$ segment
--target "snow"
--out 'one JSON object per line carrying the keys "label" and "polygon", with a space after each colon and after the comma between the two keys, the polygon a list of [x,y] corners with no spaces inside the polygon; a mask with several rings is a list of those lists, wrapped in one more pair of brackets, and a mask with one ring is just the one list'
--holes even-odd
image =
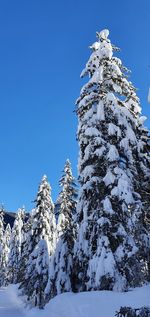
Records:
{"label": "snow", "polygon": [[111,214],[115,213],[114,212],[112,208],[111,202],[110,201],[108,197],[107,196],[104,200],[103,205],[103,207],[106,212],[106,213]]}
{"label": "snow", "polygon": [[[89,261],[89,267],[92,272],[92,266],[95,266],[93,272],[96,272],[96,278],[95,278],[97,286],[99,285],[100,281],[101,278],[106,275],[109,274],[110,278],[112,276],[113,278],[114,274],[115,266],[115,262],[112,252],[108,251],[107,248],[109,244],[108,238],[106,236],[101,238],[99,244],[100,244],[99,248],[100,254],[100,256],[94,256],[92,260]],[[92,276],[90,273],[89,276]],[[101,247],[102,245],[102,249]]]}
{"label": "snow", "polygon": [[103,39],[107,39],[109,35],[109,30],[107,29],[102,30],[99,34],[99,37]]}
{"label": "snow", "polygon": [[96,41],[96,42],[93,43],[93,44],[89,47],[94,50],[98,50],[100,46],[100,43]]}
{"label": "snow", "polygon": [[138,120],[141,125],[145,124],[144,123],[147,119],[147,117],[145,116],[141,116]]}
{"label": "snow", "polygon": [[121,306],[130,306],[134,308],[139,308],[143,306],[150,306],[149,296],[150,298],[150,284],[139,288],[135,288],[134,290],[124,293],[108,291],[101,291],[85,292],[76,294],[70,293],[65,293],[57,296],[53,299],[46,305],[44,310],[32,309],[27,309],[23,308],[23,304],[20,297],[19,299],[17,295],[17,290],[16,286],[12,285],[6,288],[0,288],[0,317],[49,317],[47,316],[55,317],[94,317],[115,317],[115,312],[119,310]]}
{"label": "snow", "polygon": [[118,137],[121,137],[121,132],[120,128],[115,125],[116,124],[110,123],[109,122],[108,129],[108,133],[109,135],[113,135],[117,134]]}
{"label": "snow", "polygon": [[109,185],[114,183],[115,179],[115,175],[109,170],[108,171],[104,178],[103,179],[104,182],[106,186],[110,186]]}
{"label": "snow", "polygon": [[126,132],[126,136],[128,139],[128,141],[129,139],[131,143],[136,144],[136,137],[134,132],[132,128],[128,127],[127,131]]}
{"label": "snow", "polygon": [[[133,292],[123,293],[111,292],[107,291],[87,292],[78,294],[74,294],[70,293],[61,295],[55,298],[46,306],[45,311],[41,312],[39,316],[43,317],[47,317],[51,313],[51,317],[61,317],[59,316],[68,317],[68,316],[75,317],[114,317],[116,310],[119,310],[120,306],[125,306],[140,307],[143,305],[149,305],[149,298],[150,286],[148,287],[143,287],[142,291],[139,289],[134,290]],[[32,317],[35,315],[31,315]]]}
{"label": "snow", "polygon": [[127,204],[132,204],[134,200],[133,201],[132,190],[130,183],[130,181],[127,175],[120,169],[120,176],[119,173],[119,169],[115,167],[114,172],[116,171],[116,172],[118,171],[119,178],[118,183],[118,185],[113,188],[111,192],[111,195],[114,196],[118,196],[120,200],[124,200]]}
{"label": "snow", "polygon": [[[106,149],[104,146],[101,146],[101,147],[95,150],[94,154],[95,154],[99,157],[101,157],[104,153]],[[85,152],[86,152],[86,151],[85,150]]]}
{"label": "snow", "polygon": [[101,66],[99,66],[95,71],[92,77],[89,81],[89,83],[93,83],[102,82],[103,78],[103,67]]}
{"label": "snow", "polygon": [[117,161],[119,158],[119,154],[115,146],[114,145],[110,145],[110,147],[109,151],[107,155],[107,159],[110,161]]}
{"label": "snow", "polygon": [[86,166],[83,171],[83,178],[86,179],[90,177],[91,177],[91,176],[93,173],[94,172],[93,165],[88,165],[90,166]]}
{"label": "snow", "polygon": [[100,134],[98,130],[99,129],[94,128],[96,127],[90,127],[92,128],[87,128],[85,132],[85,135],[88,136],[99,136]]}
{"label": "snow", "polygon": [[107,101],[109,101],[115,104],[116,103],[116,99],[115,95],[111,92],[108,92],[107,95]]}
{"label": "snow", "polygon": [[28,317],[27,312],[23,306],[23,302],[22,302],[21,298],[18,297],[17,293],[18,293],[17,289],[17,285],[10,285],[6,288],[0,288],[0,316],[3,317],[21,317],[26,316]]}
{"label": "snow", "polygon": [[100,100],[97,106],[97,119],[101,121],[104,121],[105,120],[104,105],[102,101]]}

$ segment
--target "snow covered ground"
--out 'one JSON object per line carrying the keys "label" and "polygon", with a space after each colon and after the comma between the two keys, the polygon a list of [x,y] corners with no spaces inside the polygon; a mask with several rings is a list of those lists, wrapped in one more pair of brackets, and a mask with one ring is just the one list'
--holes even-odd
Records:
{"label": "snow covered ground", "polygon": [[0,288],[0,317],[25,317],[26,315],[26,313],[24,309],[23,310],[23,305],[21,300],[17,295],[17,287],[14,285],[10,285],[9,287],[5,288]]}
{"label": "snow covered ground", "polygon": [[129,306],[138,308],[144,306],[150,306],[150,284],[141,288],[137,288],[132,291],[124,293],[121,293],[105,291],[88,292],[77,294],[67,293],[60,295],[56,297],[47,304],[44,310],[32,309],[31,310],[23,308],[23,304],[20,297],[18,299],[16,287],[12,285],[8,287],[0,289],[0,317],[49,317],[47,316],[54,317],[114,317],[117,310],[119,310],[120,306]]}

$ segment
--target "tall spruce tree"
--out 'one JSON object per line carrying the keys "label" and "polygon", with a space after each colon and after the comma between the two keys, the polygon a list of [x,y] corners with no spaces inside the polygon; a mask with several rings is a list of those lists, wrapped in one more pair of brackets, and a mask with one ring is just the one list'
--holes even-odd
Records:
{"label": "tall spruce tree", "polygon": [[138,223],[132,219],[135,211],[135,218],[138,219],[137,215],[139,211],[140,201],[139,194],[135,191],[134,178],[137,174],[136,165],[134,160],[138,145],[136,133],[137,129],[137,122],[141,110],[135,89],[131,83],[127,79],[126,73],[127,69],[123,66],[121,60],[113,56],[113,51],[119,50],[113,46],[108,38],[109,33],[108,29],[101,32],[97,33],[98,41],[91,46],[92,53],[81,76],[89,75],[90,79],[82,88],[80,97],[77,101],[77,113],[79,122],[78,131],[78,139],[80,148],[79,165],[79,172],[81,187],[77,209],[77,217],[79,224],[79,231],[75,249],[76,290],[98,290],[102,289],[115,290],[124,290],[131,286],[139,285],[143,279],[141,271],[141,263],[139,260],[139,247],[135,237],[135,227]]}
{"label": "tall spruce tree", "polygon": [[59,195],[60,199],[59,214],[57,227],[58,235],[58,241],[57,245],[56,250],[50,261],[49,278],[47,286],[45,292],[47,296],[47,300],[53,297],[58,294],[69,291],[73,291],[73,254],[74,244],[76,236],[76,226],[74,220],[76,206],[77,192],[75,180],[72,174],[71,165],[67,159],[64,169],[62,178],[60,180],[60,186],[63,188]]}

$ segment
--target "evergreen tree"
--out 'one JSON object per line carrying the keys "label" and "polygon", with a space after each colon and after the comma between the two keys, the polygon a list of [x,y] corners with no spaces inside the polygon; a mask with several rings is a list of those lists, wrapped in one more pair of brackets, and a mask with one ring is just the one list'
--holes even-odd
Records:
{"label": "evergreen tree", "polygon": [[55,203],[54,211],[56,220],[56,224],[58,224],[58,220],[60,212],[61,197],[60,196],[61,193],[60,193],[57,198],[56,202]]}
{"label": "evergreen tree", "polygon": [[[45,252],[47,253],[46,248],[48,248],[48,255],[50,256],[54,253],[56,245],[57,234],[56,233],[56,222],[54,212],[54,206],[51,197],[51,188],[49,184],[46,175],[42,179],[38,192],[36,200],[36,208],[33,210],[31,220],[31,230],[29,235],[28,248],[27,252],[28,256],[27,260],[25,264],[25,276],[21,284],[22,289],[23,287],[23,292],[27,295],[29,300],[36,302],[36,298],[40,298],[41,291],[40,288],[36,287],[36,294],[35,291],[35,284],[40,286],[41,276],[36,272],[37,259],[39,247],[39,243],[45,248]],[[48,280],[48,276],[46,272],[44,279],[45,286]],[[47,281],[45,281],[46,275],[47,277]],[[47,247],[43,245],[46,243]],[[40,242],[41,240],[46,242]],[[36,274],[32,274],[33,271]],[[36,278],[36,283],[34,282]],[[43,298],[42,301],[43,304]]]}
{"label": "evergreen tree", "polygon": [[141,209],[142,211],[140,215],[141,221],[140,226],[137,231],[137,240],[139,241],[141,249],[141,257],[144,258],[145,262],[145,272],[146,276],[150,281],[150,180],[150,133],[148,129],[144,126],[144,122],[146,119],[146,117],[140,117],[138,123],[137,129],[138,139],[138,159],[136,160],[137,170],[138,172],[136,180],[137,180],[137,185],[136,189],[140,195],[141,205]]}
{"label": "evergreen tree", "polygon": [[5,230],[4,235],[4,257],[5,261],[4,268],[4,283],[2,284],[7,285],[9,283],[8,276],[8,262],[9,258],[10,246],[11,232],[11,228],[9,223],[8,223]]}
{"label": "evergreen tree", "polygon": [[32,210],[29,215],[28,220],[23,223],[22,232],[22,237],[21,252],[20,265],[19,263],[20,269],[20,270],[18,274],[18,281],[20,284],[19,288],[23,288],[24,287],[25,277],[26,268],[30,253],[30,251],[29,247],[32,235],[32,228],[33,216],[34,210]]}
{"label": "evergreen tree", "polygon": [[2,256],[3,247],[4,239],[4,211],[2,207],[0,210],[0,268],[2,265],[2,261],[3,263]]}
{"label": "evergreen tree", "polygon": [[142,282],[141,263],[139,260],[139,247],[135,237],[135,221],[133,221],[133,212],[137,222],[140,205],[140,199],[139,194],[135,191],[134,178],[137,174],[136,165],[134,159],[137,152],[138,144],[138,140],[136,135],[137,129],[137,121],[140,115],[141,108],[133,86],[127,79],[126,72],[127,68],[123,67],[121,60],[113,56],[113,51],[118,49],[113,46],[108,38],[109,33],[108,29],[96,34],[99,40],[91,46],[92,53],[81,76],[89,75],[90,79],[88,83],[82,88],[80,97],[77,101],[77,111],[79,123],[78,130],[78,137],[80,149],[79,164],[79,172],[81,188],[77,208],[77,217],[79,224],[79,231],[77,241],[75,247],[75,254],[76,290],[98,290],[102,289],[115,290],[124,290],[132,286],[138,285]]}
{"label": "evergreen tree", "polygon": [[4,275],[5,269],[5,260],[4,243],[4,210],[3,205],[0,209],[0,285],[1,287],[4,283],[4,277],[5,273]]}
{"label": "evergreen tree", "polygon": [[9,223],[8,223],[5,230],[4,235],[4,239],[6,247],[5,246],[6,252],[6,262],[8,262],[8,259],[10,247],[11,232],[11,228]]}
{"label": "evergreen tree", "polygon": [[76,186],[74,178],[72,174],[71,165],[68,159],[64,168],[63,175],[60,181],[60,185],[62,186],[62,190],[60,194],[59,193],[60,201],[59,213],[57,229],[58,233],[58,237],[59,237],[55,252],[51,258],[50,263],[49,278],[47,286],[45,292],[47,296],[47,300],[53,297],[58,294],[65,292],[71,291],[73,288],[73,252],[74,244],[76,236],[76,227],[74,222],[74,218],[76,207],[76,203],[77,193]]}
{"label": "evergreen tree", "polygon": [[41,239],[30,255],[29,258],[26,275],[28,280],[28,300],[29,298],[31,303],[33,300],[33,306],[37,306],[41,309],[44,307],[45,303],[45,296],[44,291],[48,280],[49,264],[49,259],[48,246],[46,240],[42,239]]}
{"label": "evergreen tree", "polygon": [[29,245],[29,249],[30,253],[34,250],[35,247],[41,239],[45,239],[47,242],[49,252],[49,256],[50,255],[54,252],[56,244],[57,235],[56,234],[56,222],[54,212],[54,205],[52,201],[51,194],[51,188],[49,184],[46,176],[45,175],[42,179],[37,195],[37,197],[35,201],[36,203],[36,207],[32,215],[32,231],[31,240]]}
{"label": "evergreen tree", "polygon": [[138,150],[139,160],[137,160],[138,178],[138,193],[139,191],[141,197],[144,204],[143,209],[144,207],[145,213],[145,224],[148,230],[150,229],[149,224],[150,226],[150,181],[149,183],[150,175],[150,132],[143,124],[146,119],[146,117],[141,117],[139,121],[138,129],[139,137],[139,143],[138,141],[139,146]]}
{"label": "evergreen tree", "polygon": [[24,209],[19,209],[12,229],[12,233],[10,243],[10,249],[8,263],[8,278],[10,283],[17,283],[18,281],[20,269],[21,254],[22,240],[22,232],[24,217]]}
{"label": "evergreen tree", "polygon": [[62,177],[60,180],[60,185],[62,188],[62,190],[59,195],[60,206],[59,207],[59,213],[58,222],[57,226],[58,238],[63,234],[70,225],[72,221],[73,215],[75,215],[76,208],[77,192],[75,181],[75,180],[72,174],[71,165],[69,160],[67,160],[64,169]]}

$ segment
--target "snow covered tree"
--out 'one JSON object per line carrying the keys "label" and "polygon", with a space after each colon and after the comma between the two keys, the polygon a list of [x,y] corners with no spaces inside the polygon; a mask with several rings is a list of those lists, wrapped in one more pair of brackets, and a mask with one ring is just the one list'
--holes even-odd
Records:
{"label": "snow covered tree", "polygon": [[32,252],[37,244],[42,239],[46,240],[48,245],[49,255],[50,255],[54,252],[56,244],[57,235],[56,234],[56,222],[54,212],[54,205],[52,201],[51,194],[51,188],[49,184],[46,176],[43,176],[42,181],[41,181],[35,202],[36,202],[36,207],[34,210],[32,217],[32,232],[31,239],[29,247],[30,252]]}
{"label": "snow covered tree", "polygon": [[62,178],[60,180],[60,185],[62,188],[62,190],[59,195],[60,206],[59,207],[59,213],[58,222],[57,226],[58,238],[65,232],[68,227],[70,227],[71,223],[73,220],[73,215],[75,215],[76,208],[77,192],[75,181],[74,177],[73,177],[71,168],[71,164],[69,160],[67,160],[64,169]]}
{"label": "snow covered tree", "polygon": [[70,227],[60,238],[57,244],[55,252],[51,257],[50,262],[49,273],[49,277],[48,282],[45,289],[46,301],[46,302],[50,300],[52,298],[57,295],[65,292],[69,292],[73,290],[73,275],[74,277],[73,270],[73,251],[75,240],[75,231],[73,227],[72,228]]}
{"label": "snow covered tree", "polygon": [[80,97],[77,101],[77,113],[79,122],[78,131],[78,137],[80,149],[79,162],[79,173],[81,188],[79,196],[79,201],[77,205],[77,217],[79,224],[79,231],[77,241],[75,247],[75,265],[74,270],[77,272],[76,277],[76,290],[98,290],[102,289],[115,290],[124,290],[131,286],[140,285],[143,279],[141,267],[141,263],[139,260],[139,247],[134,235],[135,231],[135,221],[133,221],[133,212],[136,219],[139,211],[140,201],[139,194],[135,191],[134,178],[137,174],[136,165],[134,160],[138,145],[138,140],[136,136],[137,126],[137,122],[141,110],[135,89],[131,83],[127,79],[126,73],[127,69],[123,66],[121,60],[113,56],[113,51],[119,50],[113,46],[108,38],[109,33],[108,29],[96,34],[99,40],[91,46],[92,53],[81,76],[89,75],[90,79],[82,88]]}
{"label": "snow covered tree", "polygon": [[150,281],[150,180],[150,132],[144,125],[144,123],[147,118],[143,116],[139,118],[138,123],[137,129],[138,141],[138,153],[137,155],[138,157],[136,161],[137,169],[138,172],[136,180],[136,191],[140,194],[141,206],[141,215],[140,213],[141,222],[137,232],[137,239],[140,243],[141,249],[141,257],[145,259],[145,270],[146,276]]}
{"label": "snow covered tree", "polygon": [[74,222],[74,219],[76,207],[77,191],[75,182],[74,178],[72,174],[71,167],[69,160],[67,160],[64,168],[63,175],[60,181],[60,185],[62,186],[62,190],[59,195],[60,201],[58,222],[57,226],[58,236],[58,241],[54,255],[51,258],[50,263],[49,278],[47,286],[45,292],[48,300],[49,299],[60,293],[71,291],[73,288],[72,283],[73,285],[73,254],[74,244],[76,236],[76,226]]}
{"label": "snow covered tree", "polygon": [[25,278],[26,266],[29,258],[30,252],[29,246],[30,244],[32,233],[32,229],[33,215],[34,211],[33,209],[30,213],[28,218],[27,221],[24,221],[22,229],[22,237],[21,252],[21,256],[19,266],[20,266],[20,270],[18,273],[18,282],[21,283],[19,287],[19,288],[23,288],[24,286]]}
{"label": "snow covered tree", "polygon": [[40,307],[38,308],[43,308],[45,304],[45,296],[44,291],[48,280],[49,264],[49,255],[47,241],[43,239],[41,239],[34,249],[32,253],[30,254],[27,269],[26,275],[28,280],[28,299],[32,302],[33,300],[33,305]]}
{"label": "snow covered tree", "polygon": [[4,211],[2,207],[0,210],[0,267],[2,264],[2,259],[1,257],[3,248],[4,238]]}
{"label": "snow covered tree", "polygon": [[4,235],[4,262],[5,262],[4,267],[4,283],[2,284],[7,285],[9,283],[8,278],[8,273],[7,269],[9,257],[10,247],[11,232],[11,228],[9,223],[8,223],[5,230]]}
{"label": "snow covered tree", "polygon": [[[36,276],[36,285],[39,285],[41,279],[40,275],[37,274],[36,269],[36,258],[35,253],[36,255],[38,249],[38,245],[41,240],[44,240],[47,245],[48,251],[48,255],[50,256],[54,253],[56,246],[57,235],[56,230],[56,222],[54,212],[54,206],[51,197],[51,188],[49,184],[46,176],[44,176],[40,184],[36,200],[36,208],[33,210],[31,220],[31,229],[29,235],[28,248],[27,252],[28,256],[25,266],[25,275],[24,279],[21,284],[23,291],[27,296],[33,300],[32,294],[34,293],[35,288],[35,276]],[[31,271],[35,270],[35,274],[32,277]],[[47,279],[48,281],[48,275],[46,275]],[[36,292],[36,299],[38,295]],[[47,280],[45,283],[47,284]]]}
{"label": "snow covered tree", "polygon": [[8,260],[8,258],[10,246],[11,232],[11,228],[9,223],[8,223],[5,230],[4,235],[4,239],[6,247],[5,246],[6,250],[6,263]]}
{"label": "snow covered tree", "polygon": [[5,260],[4,243],[4,209],[2,206],[0,209],[0,285],[1,287],[4,283],[4,278],[5,264]]}
{"label": "snow covered tree", "polygon": [[22,232],[24,217],[24,209],[19,209],[12,229],[12,233],[10,243],[10,249],[8,263],[8,279],[10,283],[17,283],[18,281],[18,277],[20,269],[21,252],[22,242]]}
{"label": "snow covered tree", "polygon": [[138,141],[139,147],[138,151],[139,159],[136,163],[137,163],[138,175],[138,184],[139,186],[138,191],[140,194],[144,203],[143,209],[144,208],[145,210],[145,221],[147,224],[147,228],[149,228],[150,230],[149,224],[150,226],[150,181],[149,183],[150,175],[150,132],[143,124],[146,119],[146,117],[141,117],[139,121],[138,131],[139,135],[139,143]]}
{"label": "snow covered tree", "polygon": [[60,194],[59,194],[55,203],[54,210],[56,220],[56,224],[58,224],[58,221],[60,210],[61,199]]}

